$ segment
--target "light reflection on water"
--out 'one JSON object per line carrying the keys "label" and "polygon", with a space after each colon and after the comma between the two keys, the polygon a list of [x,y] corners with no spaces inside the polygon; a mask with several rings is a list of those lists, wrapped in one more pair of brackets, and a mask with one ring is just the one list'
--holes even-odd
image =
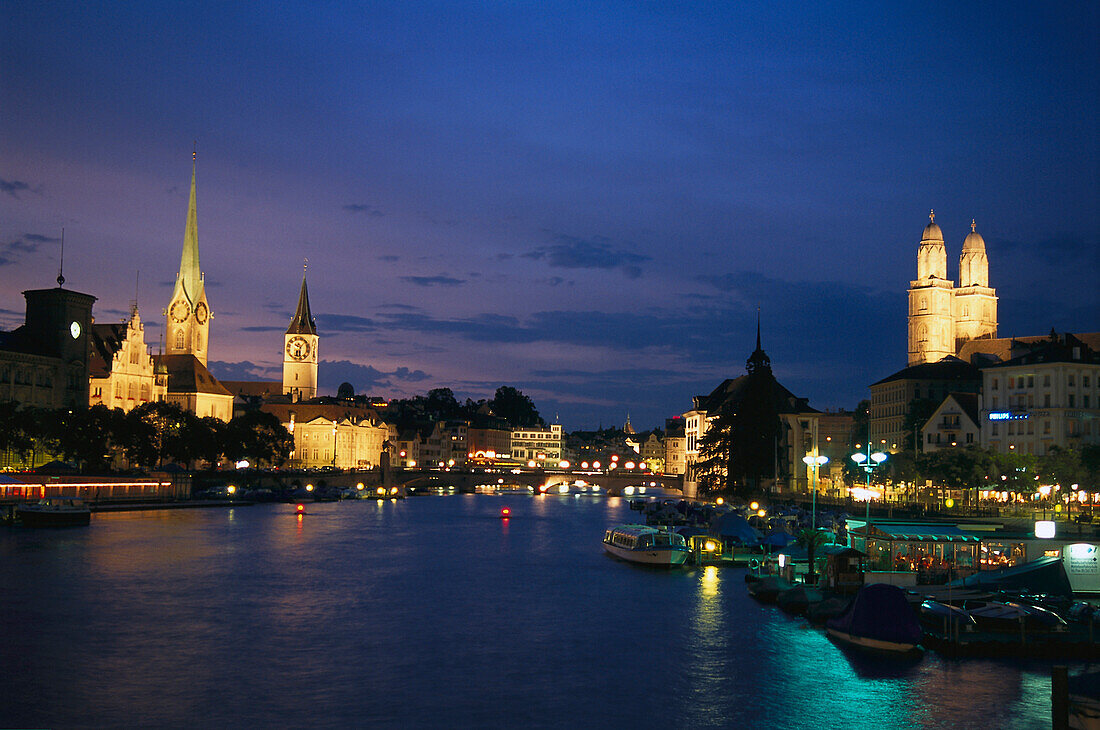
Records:
{"label": "light reflection on water", "polygon": [[[746,597],[742,570],[712,567],[661,572],[628,565],[605,556],[598,545],[606,526],[635,519],[623,500],[612,498],[455,496],[309,505],[303,518],[290,505],[95,516],[89,529],[55,532],[0,529],[0,578],[5,616],[0,643],[0,726],[211,726],[616,727],[877,728],[1032,727],[1049,725],[1049,668],[1004,662],[948,661],[931,654],[908,664],[850,654],[816,631]],[[513,510],[509,520],[499,518],[502,505]]]}

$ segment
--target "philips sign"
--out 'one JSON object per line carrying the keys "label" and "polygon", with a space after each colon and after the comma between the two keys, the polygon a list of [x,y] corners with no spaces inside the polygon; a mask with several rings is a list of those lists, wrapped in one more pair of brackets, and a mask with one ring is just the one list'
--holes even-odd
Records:
{"label": "philips sign", "polygon": [[990,412],[988,415],[988,420],[993,421],[1016,420],[1023,420],[1028,418],[1030,414],[1024,413],[998,412]]}

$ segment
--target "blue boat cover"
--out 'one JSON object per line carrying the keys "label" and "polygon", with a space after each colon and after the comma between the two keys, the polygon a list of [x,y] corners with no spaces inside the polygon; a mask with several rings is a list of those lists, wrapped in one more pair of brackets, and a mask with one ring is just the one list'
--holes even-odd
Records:
{"label": "blue boat cover", "polygon": [[923,634],[916,615],[906,599],[902,589],[888,584],[872,584],[861,587],[847,612],[827,621],[828,627],[851,635],[884,641],[917,645]]}
{"label": "blue boat cover", "polygon": [[983,571],[952,582],[947,585],[954,587],[978,588],[991,591],[1025,591],[1029,593],[1068,597],[1072,597],[1073,593],[1062,559],[1058,557],[1042,557],[1028,563],[994,570]]}
{"label": "blue boat cover", "polygon": [[717,516],[712,524],[712,530],[720,537],[737,541],[745,545],[758,545],[762,537],[761,533],[751,526],[745,518],[739,514],[731,512]]}

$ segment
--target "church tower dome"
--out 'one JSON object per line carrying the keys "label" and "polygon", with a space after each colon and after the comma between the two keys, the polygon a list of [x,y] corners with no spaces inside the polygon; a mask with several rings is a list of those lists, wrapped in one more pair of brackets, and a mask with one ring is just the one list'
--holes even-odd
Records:
{"label": "church tower dome", "polygon": [[930,211],[929,222],[924,229],[918,249],[917,278],[910,283],[909,296],[908,339],[908,365],[939,361],[943,357],[955,354],[955,332],[953,314],[953,282],[947,278],[947,261],[946,248],[941,229],[935,222],[935,211]]}

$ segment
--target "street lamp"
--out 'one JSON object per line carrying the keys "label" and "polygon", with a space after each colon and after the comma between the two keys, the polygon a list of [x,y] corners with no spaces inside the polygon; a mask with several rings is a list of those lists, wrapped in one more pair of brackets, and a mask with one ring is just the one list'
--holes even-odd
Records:
{"label": "street lamp", "polygon": [[856,453],[850,458],[865,470],[867,475],[867,491],[865,495],[867,504],[865,521],[869,524],[869,510],[871,495],[871,476],[874,469],[887,459],[887,454],[880,452],[870,452],[870,443],[868,443],[867,448],[868,453]]}
{"label": "street lamp", "polygon": [[812,502],[812,530],[816,530],[816,505],[817,483],[817,474],[819,468],[829,461],[829,457],[822,455],[815,455],[809,454],[803,457],[803,461],[811,468],[813,485]]}

